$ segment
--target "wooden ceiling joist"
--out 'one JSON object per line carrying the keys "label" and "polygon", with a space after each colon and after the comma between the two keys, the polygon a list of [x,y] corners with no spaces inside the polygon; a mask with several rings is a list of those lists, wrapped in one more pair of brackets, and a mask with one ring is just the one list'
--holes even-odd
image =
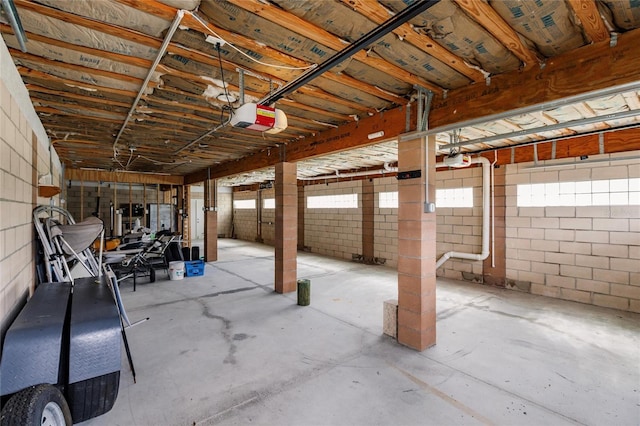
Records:
{"label": "wooden ceiling joist", "polygon": [[[469,66],[457,56],[453,54],[429,37],[423,34],[418,34],[409,23],[404,23],[392,32],[427,54],[437,59],[475,82],[481,82],[485,80],[485,75],[480,71]],[[382,24],[390,17],[387,9],[383,7],[380,3],[363,0],[340,0],[345,4],[370,20],[378,24]]]}
{"label": "wooden ceiling joist", "polygon": [[587,37],[592,43],[607,42],[610,38],[610,34],[601,16],[597,6],[594,0],[568,0],[568,3],[578,18]]}
{"label": "wooden ceiling joist", "polygon": [[471,17],[495,37],[511,52],[524,63],[524,68],[527,69],[541,62],[537,55],[523,44],[519,36],[489,4],[482,0],[455,0],[456,3]]}
{"label": "wooden ceiling joist", "polygon": [[[257,0],[227,0],[232,4],[281,26],[293,29],[298,33],[308,38],[324,45],[338,51],[342,50],[345,46],[342,40],[325,30],[281,9],[277,8],[271,4],[263,3]],[[408,83],[421,86],[439,93],[443,92],[442,88],[428,81],[384,60],[367,55],[363,50],[353,55],[353,59],[363,63],[387,74],[391,75]]]}
{"label": "wooden ceiling joist", "polygon": [[[13,58],[22,59],[35,62],[50,68],[61,68],[84,73],[97,75],[141,86],[143,80],[138,78],[97,68],[92,68],[68,63],[60,61],[56,61],[36,55],[25,53],[15,49],[10,48],[9,50]],[[156,83],[150,82],[149,86],[154,87]]]}
{"label": "wooden ceiling joist", "polygon": [[72,87],[84,88],[88,96],[96,92],[104,92],[129,97],[133,100],[136,96],[136,92],[120,89],[112,88],[104,86],[96,86],[79,81],[64,78],[22,66],[17,66],[18,70],[23,78],[34,77],[42,80],[56,82]]}
{"label": "wooden ceiling joist", "polygon": [[[130,104],[87,96],[84,96],[68,92],[61,92],[63,91],[49,89],[41,86],[33,85],[27,85],[27,88],[30,93],[40,93],[58,96],[63,99],[65,98],[77,101],[106,105],[110,106],[126,108],[130,107]],[[37,98],[37,95],[31,95],[32,99]]]}

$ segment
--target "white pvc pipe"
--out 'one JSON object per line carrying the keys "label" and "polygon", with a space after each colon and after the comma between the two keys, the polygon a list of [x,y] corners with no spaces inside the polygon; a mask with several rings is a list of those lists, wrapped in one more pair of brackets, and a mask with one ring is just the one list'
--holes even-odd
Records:
{"label": "white pvc pipe", "polygon": [[[436,269],[443,265],[446,261],[452,257],[478,261],[485,260],[489,255],[490,203],[490,161],[482,156],[471,158],[471,163],[482,163],[483,199],[482,236],[482,244],[481,253],[475,254],[462,252],[450,251],[442,255],[436,263]],[[448,166],[443,163],[436,163],[435,168]]]}
{"label": "white pvc pipe", "polygon": [[495,269],[495,165],[498,160],[497,155],[497,151],[494,151],[494,160],[491,164],[491,257],[492,255],[491,263],[491,267]]}

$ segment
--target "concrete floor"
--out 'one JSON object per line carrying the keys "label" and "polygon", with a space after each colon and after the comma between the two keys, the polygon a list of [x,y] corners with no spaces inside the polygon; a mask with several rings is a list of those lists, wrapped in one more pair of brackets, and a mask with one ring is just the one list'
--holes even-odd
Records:
{"label": "concrete floor", "polygon": [[512,291],[447,280],[438,280],[438,345],[420,353],[402,346],[382,333],[382,309],[384,300],[396,298],[396,273],[390,268],[362,265],[300,252],[298,260],[298,277],[311,279],[311,306],[296,306],[296,294],[280,295],[273,292],[273,248],[237,240],[219,240],[219,261],[205,265],[205,276],[169,282],[161,272],[155,284],[139,284],[135,293],[127,282],[120,287],[131,320],[150,316],[150,320],[127,331],[138,376],[135,385],[124,357],[119,394],[113,411],[84,423],[88,425],[442,425],[474,424],[547,425],[553,424],[640,425],[640,315],[524,294]]}

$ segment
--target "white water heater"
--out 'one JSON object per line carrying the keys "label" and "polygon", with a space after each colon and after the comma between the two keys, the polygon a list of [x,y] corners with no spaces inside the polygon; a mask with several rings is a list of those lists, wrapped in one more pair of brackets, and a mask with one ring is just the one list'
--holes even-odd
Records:
{"label": "white water heater", "polygon": [[230,123],[234,127],[236,127],[259,131],[264,131],[272,134],[280,132],[287,128],[287,119],[285,113],[278,109],[263,105],[252,103],[245,103],[234,111]]}

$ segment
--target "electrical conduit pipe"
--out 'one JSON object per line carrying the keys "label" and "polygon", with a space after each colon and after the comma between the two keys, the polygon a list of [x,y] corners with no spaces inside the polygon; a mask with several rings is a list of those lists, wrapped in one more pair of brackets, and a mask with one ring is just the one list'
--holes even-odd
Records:
{"label": "electrical conduit pipe", "polygon": [[[489,254],[490,201],[490,169],[491,165],[488,159],[484,157],[475,157],[471,159],[471,164],[482,163],[482,189],[483,193],[482,200],[483,207],[482,228],[482,242],[481,253],[478,254],[452,251],[444,253],[436,263],[436,269],[443,265],[447,260],[453,257],[463,259],[480,261],[486,259]],[[436,168],[448,166],[443,163],[436,163]]]}

